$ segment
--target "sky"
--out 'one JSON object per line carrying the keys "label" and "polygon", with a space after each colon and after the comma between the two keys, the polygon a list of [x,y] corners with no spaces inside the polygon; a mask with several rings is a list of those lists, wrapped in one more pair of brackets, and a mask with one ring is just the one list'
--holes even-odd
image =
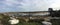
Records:
{"label": "sky", "polygon": [[23,12],[36,11],[48,11],[48,8],[53,8],[55,10],[59,10],[60,8],[60,0],[0,0],[0,12]]}

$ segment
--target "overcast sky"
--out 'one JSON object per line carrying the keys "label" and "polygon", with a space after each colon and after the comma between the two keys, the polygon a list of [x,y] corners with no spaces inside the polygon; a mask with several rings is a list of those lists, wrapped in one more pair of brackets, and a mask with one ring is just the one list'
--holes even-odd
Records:
{"label": "overcast sky", "polygon": [[47,11],[49,7],[50,8],[54,8],[52,9],[56,10],[60,9],[60,0],[0,0],[0,12],[12,12],[10,11],[15,12],[23,12],[27,11],[25,12],[30,11]]}

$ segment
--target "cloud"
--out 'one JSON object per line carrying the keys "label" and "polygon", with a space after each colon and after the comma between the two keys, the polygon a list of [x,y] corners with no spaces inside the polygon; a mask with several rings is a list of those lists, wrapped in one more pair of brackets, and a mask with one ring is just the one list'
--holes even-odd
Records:
{"label": "cloud", "polygon": [[19,11],[23,11],[25,9],[21,8],[17,8],[17,6],[21,6],[21,4],[19,4],[20,2],[13,0],[6,0],[0,3],[0,9],[1,7],[0,11],[3,12],[8,12],[17,11],[15,12]]}
{"label": "cloud", "polygon": [[59,10],[60,8],[60,0],[55,0],[54,3],[53,3],[49,6],[55,10]]}
{"label": "cloud", "polygon": [[[56,7],[57,7],[57,5],[60,5],[60,0],[0,0],[0,12],[11,12],[12,11],[12,12],[22,12],[23,11],[24,12],[24,11],[47,11],[48,9],[49,8],[52,7],[52,8],[55,7],[55,5],[56,5]],[[59,9],[59,6],[58,6],[58,9]],[[57,9],[57,8],[54,8]],[[58,2],[59,2],[59,3]],[[58,3],[58,4],[57,4]],[[55,4],[55,5],[54,4]],[[57,5],[56,4],[57,4]]]}
{"label": "cloud", "polygon": [[[23,6],[21,7],[28,10],[29,11],[42,11],[46,10],[47,9],[48,5],[48,3],[46,1],[42,0],[23,0],[24,2]],[[44,8],[43,9],[43,7],[44,7]],[[45,9],[45,8],[46,8],[46,9]]]}

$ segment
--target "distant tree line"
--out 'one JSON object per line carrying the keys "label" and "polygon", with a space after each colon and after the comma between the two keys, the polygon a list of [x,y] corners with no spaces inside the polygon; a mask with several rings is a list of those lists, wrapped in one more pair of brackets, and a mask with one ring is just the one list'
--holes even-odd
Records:
{"label": "distant tree line", "polygon": [[60,17],[60,10],[55,11],[51,8],[48,9],[48,10],[50,14],[50,16],[55,17]]}

